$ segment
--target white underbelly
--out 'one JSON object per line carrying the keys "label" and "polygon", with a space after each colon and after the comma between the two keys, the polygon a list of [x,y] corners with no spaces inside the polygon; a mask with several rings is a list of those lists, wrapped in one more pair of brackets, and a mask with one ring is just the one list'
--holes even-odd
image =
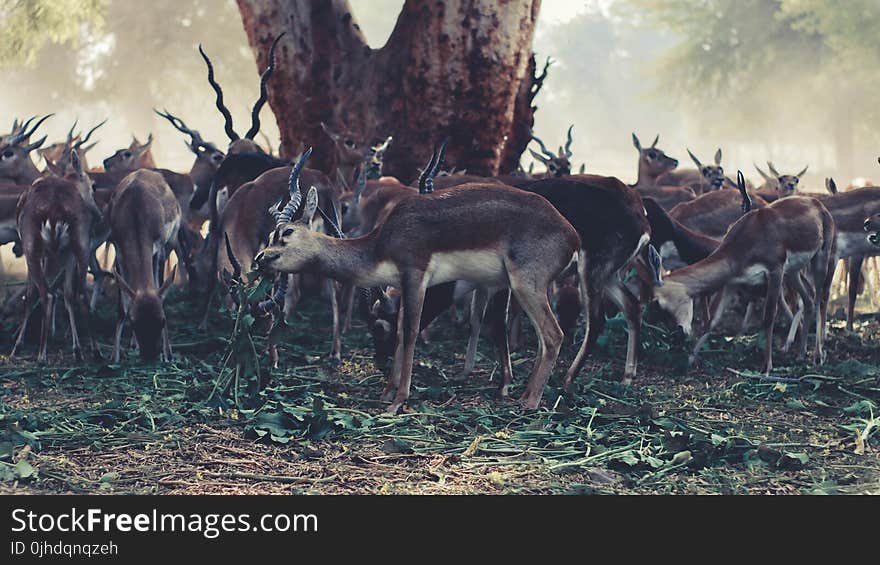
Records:
{"label": "white underbelly", "polygon": [[754,264],[746,268],[744,272],[740,275],[731,279],[730,283],[752,286],[756,286],[764,283],[766,280],[767,269],[765,265],[761,264]]}
{"label": "white underbelly", "polygon": [[855,256],[864,255],[869,256],[880,255],[880,247],[875,246],[867,240],[867,233],[861,232],[838,232],[836,239],[838,258],[845,259]]}
{"label": "white underbelly", "polygon": [[682,260],[674,243],[670,241],[663,243],[659,251],[662,259],[663,268],[670,271],[678,269],[686,266],[686,263]]}
{"label": "white underbelly", "polygon": [[501,254],[495,251],[481,250],[483,251],[461,251],[434,253],[429,262],[427,270],[429,285],[434,285],[457,280],[465,281],[484,286],[497,286],[506,284],[506,272]]}
{"label": "white underbelly", "polygon": [[784,266],[784,272],[787,273],[801,269],[810,262],[815,254],[815,252],[794,252],[789,254],[788,252]]}

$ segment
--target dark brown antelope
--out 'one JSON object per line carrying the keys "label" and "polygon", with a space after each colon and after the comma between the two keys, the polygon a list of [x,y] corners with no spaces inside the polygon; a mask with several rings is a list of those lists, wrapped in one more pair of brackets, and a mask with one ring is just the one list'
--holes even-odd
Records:
{"label": "dark brown antelope", "polygon": [[89,145],[85,145],[90,139],[93,133],[105,124],[106,119],[88,131],[84,138],[81,134],[73,135],[77,122],[75,122],[68,134],[65,142],[56,143],[46,149],[41,149],[40,153],[46,162],[47,170],[61,177],[73,172],[71,164],[71,154],[75,150],[84,169],[88,170],[85,154],[99,142],[97,141]]}
{"label": "dark brown antelope", "polygon": [[178,249],[178,233],[182,219],[179,203],[162,175],[158,172],[142,169],[127,175],[117,188],[109,206],[110,239],[116,250],[115,274],[119,288],[119,305],[113,355],[114,363],[119,361],[124,320],[129,317],[142,359],[153,360],[161,353],[165,361],[171,361],[171,348],[162,302],[174,278],[174,274],[163,282],[161,278],[165,261],[172,249]]}
{"label": "dark brown antelope", "polygon": [[74,151],[71,156],[73,173],[64,178],[50,176],[38,179],[20,199],[17,213],[18,229],[28,270],[28,283],[23,321],[11,357],[15,355],[23,342],[30,312],[38,299],[42,307],[43,317],[37,361],[47,361],[47,342],[52,321],[54,296],[48,282],[63,271],[63,294],[71,331],[73,351],[78,361],[82,359],[81,347],[77,327],[75,310],[79,310],[94,354],[99,355],[89,328],[89,315],[85,291],[91,226],[100,217],[93,199],[91,182]]}
{"label": "dark brown antelope", "polygon": [[318,207],[318,191],[311,188],[305,200],[297,186],[291,186],[291,197],[285,211],[291,219],[302,209],[300,220],[283,224],[276,229],[269,245],[254,258],[258,268],[267,273],[312,273],[364,287],[393,286],[401,290],[401,306],[398,318],[398,341],[393,368],[382,398],[393,401],[388,411],[397,413],[409,396],[415,343],[418,333],[426,289],[430,286],[457,280],[467,281],[487,289],[510,288],[532,321],[539,338],[538,359],[521,400],[528,407],[535,408],[539,404],[545,384],[561,346],[562,334],[549,303],[547,290],[550,284],[569,262],[580,245],[578,234],[552,206],[541,197],[501,185],[471,184],[401,200],[381,223],[368,234],[352,239],[336,239],[309,229],[307,223]]}
{"label": "dark brown antelope", "polygon": [[834,218],[837,229],[837,254],[840,259],[846,260],[848,281],[847,329],[852,332],[855,314],[855,305],[859,292],[859,281],[865,258],[880,256],[880,250],[865,238],[864,220],[880,212],[880,187],[865,187],[844,191],[831,195],[816,196],[828,209]]}
{"label": "dark brown antelope", "polygon": [[42,175],[31,159],[31,152],[45,144],[46,136],[32,143],[28,141],[38,127],[53,114],[49,114],[40,119],[30,126],[34,118],[28,120],[15,132],[0,142],[0,180],[17,185],[25,186],[29,185]]}
{"label": "dark brown antelope", "polygon": [[[669,215],[682,225],[696,232],[719,240],[723,238],[729,227],[742,216],[742,198],[740,192],[733,190],[718,190],[701,195],[692,201],[681,203],[670,210]],[[756,193],[750,192],[754,208],[761,208],[767,205]]]}
{"label": "dark brown antelope", "polygon": [[208,82],[214,91],[216,96],[215,104],[224,119],[224,128],[230,142],[226,154],[255,153],[264,153],[263,149],[255,142],[255,137],[259,133],[261,124],[259,115],[268,98],[267,84],[275,69],[275,49],[284,32],[274,39],[268,57],[269,62],[267,67],[260,77],[260,95],[252,108],[251,117],[251,126],[243,138],[235,131],[231,114],[225,105],[221,86],[215,81],[213,64],[200,43],[198,49],[206,65]]}
{"label": "dark brown antelope", "polygon": [[[539,144],[542,153],[529,149],[532,156],[547,167],[546,177],[562,177],[571,174],[571,164],[570,160],[572,156],[571,146],[573,141],[572,136],[573,124],[567,132],[565,145],[559,147],[558,153],[554,153],[547,148],[543,142],[532,133],[530,138]],[[541,179],[541,174],[536,176]]]}
{"label": "dark brown antelope", "polygon": [[[764,367],[768,375],[772,368],[773,330],[784,281],[796,291],[803,303],[804,323],[801,333],[801,355],[806,355],[808,327],[806,321],[815,312],[816,334],[815,363],[824,362],[823,344],[825,337],[826,310],[836,257],[835,222],[830,212],[818,199],[807,197],[789,197],[747,213],[731,226],[718,248],[704,260],[675,271],[665,277],[663,286],[654,290],[658,303],[689,336],[692,332],[694,298],[720,290],[721,296],[714,308],[708,331],[698,340],[690,357],[690,363],[694,362],[712,330],[716,328],[737,286],[767,286],[764,316],[765,346]],[[805,267],[814,292],[807,288],[801,275]],[[793,332],[789,332],[788,344],[793,338]]]}

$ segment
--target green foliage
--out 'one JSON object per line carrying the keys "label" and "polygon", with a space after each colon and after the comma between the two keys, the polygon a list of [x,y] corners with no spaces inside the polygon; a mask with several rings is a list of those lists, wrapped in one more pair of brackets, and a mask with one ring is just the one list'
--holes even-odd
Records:
{"label": "green foliage", "polygon": [[77,47],[82,44],[83,37],[90,30],[99,29],[103,21],[103,12],[107,0],[15,0],[0,8],[0,36],[3,40],[0,44],[0,65],[19,64],[35,65],[37,59],[37,55],[47,42]]}

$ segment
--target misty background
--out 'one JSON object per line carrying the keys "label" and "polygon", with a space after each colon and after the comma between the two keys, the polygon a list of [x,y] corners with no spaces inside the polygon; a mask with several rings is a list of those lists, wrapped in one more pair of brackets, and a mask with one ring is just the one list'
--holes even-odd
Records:
{"label": "misty background", "polygon": [[[585,163],[588,172],[616,175],[626,182],[635,182],[637,155],[630,136],[635,131],[646,145],[659,133],[659,146],[690,168],[686,147],[706,162],[721,146],[728,175],[741,168],[749,179],[761,181],[751,164],[772,160],[781,172],[793,172],[811,166],[802,188],[819,192],[827,175],[845,185],[857,177],[877,178],[880,147],[874,98],[880,69],[880,0],[543,0],[533,47],[539,70],[548,56],[554,61],[537,102],[535,133],[553,149],[563,143],[566,129],[574,123],[573,168]],[[96,15],[64,14],[65,0],[59,0],[59,22],[25,50],[17,50],[16,22],[3,23],[4,9],[0,6],[0,108],[0,132],[8,130],[14,118],[53,112],[57,115],[40,128],[52,141],[62,139],[76,118],[84,131],[107,117],[110,121],[96,134],[101,143],[88,155],[92,167],[136,137],[154,136],[153,151],[158,166],[187,172],[193,160],[182,135],[151,111],[166,108],[222,148],[228,144],[197,47],[200,42],[212,59],[238,130],[248,128],[250,108],[258,95],[258,72],[234,0],[155,0],[145,4],[122,0],[91,0]],[[391,33],[403,0],[350,0],[356,19],[373,47],[379,48]],[[268,105],[264,108],[262,135],[257,140],[277,151],[279,135]],[[527,168],[532,158],[525,153],[522,164]]]}

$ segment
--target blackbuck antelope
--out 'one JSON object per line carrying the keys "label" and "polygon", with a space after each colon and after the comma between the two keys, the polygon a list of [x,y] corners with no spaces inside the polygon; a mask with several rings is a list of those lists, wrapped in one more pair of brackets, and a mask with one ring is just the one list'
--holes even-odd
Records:
{"label": "blackbuck antelope", "polygon": [[633,144],[639,153],[637,182],[632,187],[636,189],[644,196],[652,198],[666,210],[670,209],[680,203],[689,201],[694,199],[696,195],[692,188],[678,186],[665,186],[660,184],[658,179],[677,168],[679,163],[677,159],[667,156],[663,150],[657,148],[659,133],[650,147],[643,147],[638,137],[633,132],[632,136]]}
{"label": "blackbuck antelope", "polygon": [[[533,183],[524,190],[541,195],[576,229],[581,239],[582,247],[578,253],[576,287],[565,285],[556,303],[560,324],[571,330],[583,309],[587,326],[580,350],[565,379],[565,387],[569,388],[604,327],[604,299],[609,298],[626,316],[629,334],[623,382],[630,383],[637,370],[637,354],[640,326],[638,300],[623,285],[621,277],[636,257],[647,261],[646,266],[653,271],[648,282],[659,280],[659,256],[646,257],[650,228],[638,193],[615,178],[584,174],[582,178],[547,179]],[[505,394],[512,377],[508,356],[506,305],[510,296],[501,292],[491,299],[487,293],[477,289],[471,307],[471,331],[463,373],[467,376],[474,367],[474,358],[482,320],[485,314],[489,320],[501,368],[501,393]],[[378,361],[393,349],[397,339],[392,321],[398,311],[394,299],[381,295],[370,311],[372,332]],[[457,297],[474,288],[459,281],[430,287],[426,292],[420,325],[420,330],[449,308]],[[407,200],[419,201],[419,197]]]}
{"label": "blackbuck antelope", "polygon": [[80,312],[93,353],[97,356],[98,352],[89,328],[89,316],[86,293],[86,284],[91,226],[101,216],[93,199],[91,180],[83,169],[75,150],[70,157],[73,173],[64,178],[49,176],[38,179],[20,199],[17,214],[17,223],[28,271],[28,283],[22,324],[10,357],[14,356],[23,342],[30,313],[38,299],[42,307],[43,317],[37,360],[46,362],[49,331],[52,321],[54,297],[49,282],[63,272],[63,296],[69,319],[74,354],[78,361],[82,359],[80,341],[76,321],[76,309]]}
{"label": "blackbuck antelope", "polygon": [[357,176],[357,171],[366,165],[366,175],[368,179],[377,179],[381,174],[381,162],[385,152],[392,141],[392,137],[387,137],[383,143],[373,144],[358,133],[348,128],[334,129],[321,121],[321,128],[334,143],[335,165],[333,169],[338,170],[342,178],[348,183]]}
{"label": "blackbuck antelope", "polygon": [[847,318],[847,329],[852,332],[855,313],[855,304],[859,291],[859,279],[865,258],[880,256],[880,250],[864,236],[865,219],[880,213],[880,187],[864,187],[828,195],[816,196],[827,208],[834,218],[837,230],[837,255],[846,261],[849,284]]}
{"label": "blackbuck antelope", "polygon": [[409,396],[415,345],[427,287],[457,280],[470,281],[489,295],[498,289],[509,288],[528,314],[539,337],[539,355],[521,400],[527,407],[536,408],[562,343],[562,333],[550,307],[547,291],[551,283],[572,259],[580,244],[577,233],[554,208],[541,197],[501,185],[485,184],[468,184],[401,200],[369,234],[354,239],[338,239],[310,230],[307,223],[318,207],[318,191],[311,187],[305,200],[297,185],[291,186],[291,198],[284,212],[292,218],[302,209],[300,220],[283,224],[276,229],[269,245],[254,258],[257,265],[265,273],[313,273],[366,288],[393,286],[401,291],[401,307],[397,322],[399,338],[393,368],[382,398],[391,401],[389,412],[398,412]]}
{"label": "blackbuck antelope", "polygon": [[151,150],[153,139],[152,133],[149,133],[146,143],[142,143],[134,136],[129,147],[117,150],[114,154],[103,160],[103,166],[106,173],[128,173],[141,168],[155,168],[155,164]]}
{"label": "blackbuck antelope", "polygon": [[[691,201],[679,204],[669,211],[670,216],[684,226],[703,235],[717,239],[723,238],[729,227],[742,216],[742,197],[739,191],[726,189],[710,192],[702,195]],[[754,208],[761,208],[767,206],[766,202],[753,192],[749,192]]]}
{"label": "blackbuck antelope", "polygon": [[74,134],[78,121],[76,120],[68,133],[65,141],[61,142],[56,142],[49,146],[38,150],[41,157],[46,161],[47,165],[51,163],[67,172],[69,166],[70,152],[75,149],[85,170],[89,170],[86,154],[100,142],[98,141],[85,145],[89,140],[94,132],[106,123],[106,119],[94,127],[83,137],[81,133]]}
{"label": "blackbuck antelope", "polygon": [[115,274],[119,288],[118,315],[115,336],[113,360],[119,362],[124,320],[129,317],[142,359],[153,360],[161,353],[165,361],[171,360],[171,349],[162,302],[174,278],[174,274],[163,282],[162,273],[165,261],[172,249],[179,251],[178,234],[182,220],[180,206],[170,187],[159,172],[142,169],[127,175],[118,187],[110,203],[109,211],[110,239],[116,250]]}
{"label": "blackbuck antelope", "polygon": [[[211,220],[213,225],[205,242],[196,257],[190,273],[191,289],[198,296],[205,300],[202,327],[206,327],[210,299],[220,274],[225,269],[231,272],[233,268],[227,254],[223,252],[224,235],[228,237],[234,256],[239,258],[252,257],[267,243],[267,234],[271,233],[275,224],[270,208],[289,194],[288,185],[291,173],[296,167],[288,166],[269,170],[250,182],[243,184],[233,195],[221,213]],[[299,167],[301,171],[296,177],[318,189],[320,203],[323,210],[335,210],[338,218],[340,190],[322,172]],[[339,307],[336,292],[329,292],[334,323],[331,357],[339,360],[341,349]],[[290,291],[285,304],[285,315],[290,316],[300,297],[300,287],[298,278],[294,277],[289,286]],[[315,222],[315,228],[327,229],[328,225]],[[328,292],[334,286],[331,281],[325,281]]]}
{"label": "blackbuck antelope", "polygon": [[200,43],[198,48],[207,68],[207,75],[208,81],[215,93],[216,97],[215,103],[218,110],[224,118],[224,129],[230,141],[226,154],[251,153],[264,153],[263,149],[254,141],[260,130],[261,124],[259,114],[268,99],[267,84],[275,69],[275,52],[278,42],[285,33],[281,33],[273,42],[268,55],[268,65],[262,74],[260,80],[260,95],[252,108],[251,117],[251,126],[243,138],[235,131],[231,113],[225,105],[221,86],[215,81],[213,64]]}
{"label": "blackbuck antelope", "polygon": [[767,165],[772,175],[768,175],[755,164],[752,164],[766,182],[755,192],[766,201],[771,202],[777,199],[793,195],[797,192],[801,177],[807,172],[809,166],[805,167],[802,171],[794,175],[785,175],[778,172],[772,162],[767,161]]}
{"label": "blackbuck antelope", "polygon": [[[836,255],[835,222],[827,208],[817,198],[797,196],[783,199],[745,214],[731,226],[718,248],[704,260],[675,271],[665,277],[663,286],[654,290],[658,303],[689,336],[692,332],[694,299],[721,290],[721,296],[715,305],[708,330],[697,342],[689,361],[693,363],[710,334],[718,325],[737,286],[767,286],[764,316],[765,345],[764,368],[768,375],[772,369],[773,330],[784,281],[796,291],[802,302],[786,341],[786,348],[790,345],[801,321],[801,356],[806,354],[809,317],[815,313],[816,342],[814,359],[817,364],[824,361],[823,344],[826,332],[826,312]],[[802,276],[801,269],[806,269],[810,288]],[[743,180],[740,184],[742,194],[747,194]]]}
{"label": "blackbuck antelope", "polygon": [[38,120],[31,126],[32,118],[24,123],[19,130],[10,135],[0,142],[0,180],[11,184],[25,186],[29,185],[41,175],[31,158],[31,152],[45,144],[46,136],[45,136],[30,144],[29,140],[38,127],[53,115],[49,114]]}
{"label": "blackbuck antelope", "polygon": [[721,189],[726,184],[733,189],[737,187],[727,179],[724,173],[724,169],[721,165],[722,157],[722,150],[720,147],[714,155],[714,164],[706,165],[702,164],[696,156],[688,149],[688,153],[701,175],[701,181],[691,186],[697,194],[702,194],[712,191]]}
{"label": "blackbuck antelope", "polygon": [[[573,141],[572,136],[573,124],[567,132],[565,145],[559,147],[558,153],[554,153],[548,149],[542,140],[541,140],[532,133],[530,138],[539,144],[542,153],[536,152],[530,148],[529,151],[534,158],[546,166],[547,170],[545,177],[562,177],[571,174],[571,164],[570,160],[572,156],[571,146]],[[542,176],[538,174],[538,179]]]}
{"label": "blackbuck antelope", "polygon": [[[188,148],[196,156],[188,174],[193,187],[191,193],[196,194],[201,190],[204,194],[208,192],[215,176],[225,157],[224,153],[214,144],[204,140],[199,132],[188,127],[185,122],[167,111],[160,112],[154,109],[157,115],[166,119],[175,129],[189,137]],[[195,208],[191,207],[189,202],[181,203],[182,212],[190,221],[191,227],[199,229],[204,221],[208,219],[209,213],[206,206]]]}

